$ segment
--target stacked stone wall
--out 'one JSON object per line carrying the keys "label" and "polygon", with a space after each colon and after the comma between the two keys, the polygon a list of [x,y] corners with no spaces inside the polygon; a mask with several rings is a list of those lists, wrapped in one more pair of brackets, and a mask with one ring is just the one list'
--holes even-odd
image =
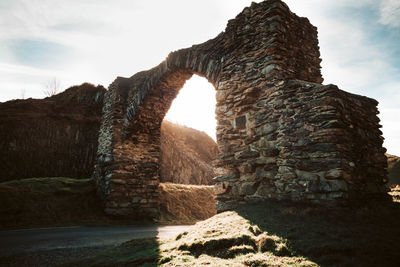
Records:
{"label": "stacked stone wall", "polygon": [[248,149],[235,151],[230,158],[230,166],[237,167],[228,169],[220,168],[221,176],[214,178],[217,182],[216,190],[220,210],[228,209],[240,203],[269,199],[284,199],[310,201],[334,201],[365,198],[365,194],[385,193],[386,175],[385,171],[386,163],[379,122],[375,100],[347,93],[332,85],[324,85],[296,80],[290,80],[270,87],[258,100],[257,106],[262,108],[256,113],[252,128],[255,137],[247,139]]}
{"label": "stacked stone wall", "polygon": [[321,86],[320,58],[316,28],[306,19],[294,15],[284,3],[278,0],[268,0],[258,4],[254,3],[229,22],[225,31],[213,39],[199,45],[173,52],[158,66],[150,70],[138,73],[129,78],[118,78],[110,87],[105,99],[104,116],[99,140],[108,140],[99,146],[98,157],[94,176],[108,213],[132,216],[156,216],[158,205],[157,187],[159,180],[160,130],[162,119],[185,81],[195,74],[205,77],[216,88],[217,143],[221,152],[216,163],[216,190],[219,210],[228,209],[237,204],[270,198],[319,201],[345,199],[373,192],[381,192],[385,174],[384,167],[384,151],[375,101],[367,98],[348,94],[332,86]]}

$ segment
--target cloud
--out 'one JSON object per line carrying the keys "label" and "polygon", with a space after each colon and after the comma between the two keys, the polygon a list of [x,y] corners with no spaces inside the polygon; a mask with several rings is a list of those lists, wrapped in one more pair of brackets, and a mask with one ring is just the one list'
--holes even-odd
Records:
{"label": "cloud", "polygon": [[0,77],[3,77],[0,80],[0,102],[21,97],[21,90],[25,90],[25,97],[43,98],[44,96],[43,92],[44,84],[51,79],[55,77],[61,78],[63,82],[66,76],[64,72],[55,70],[48,69],[15,64],[3,63],[0,62]]}
{"label": "cloud", "polygon": [[18,39],[8,42],[9,50],[12,52],[17,63],[23,64],[26,66],[45,66],[52,67],[61,65],[68,61],[69,58],[71,58],[71,50],[67,47],[59,44],[46,41],[23,39]]}
{"label": "cloud", "polygon": [[400,27],[400,1],[396,0],[381,0],[380,7],[380,17],[379,21],[380,23],[394,27]]}
{"label": "cloud", "polygon": [[[233,18],[246,6],[250,5],[251,0],[215,0],[194,1],[172,0],[168,1],[152,0],[141,1],[123,0],[68,0],[0,0],[0,101],[18,97],[20,88],[27,88],[27,96],[43,97],[42,93],[43,83],[56,76],[66,87],[86,81],[107,86],[118,76],[128,77],[139,71],[151,68],[161,62],[171,51],[201,43],[217,35],[224,30],[228,20]],[[375,98],[380,101],[380,109],[396,109],[400,100],[400,72],[398,64],[400,60],[399,38],[400,10],[398,0],[361,0],[357,1],[339,0],[309,0],[305,1],[285,0],[291,9],[300,16],[309,18],[312,24],[318,27],[322,62],[322,72],[326,83],[338,84],[341,89]],[[389,142],[395,138],[393,131],[394,120],[386,115],[383,119],[385,136]],[[35,56],[29,54],[35,44],[48,45],[50,54],[46,54],[46,49],[37,47],[36,51],[45,61],[41,61]],[[53,56],[61,56],[68,52],[67,59],[57,63]],[[55,64],[43,64],[46,60]],[[10,46],[11,42],[20,46]],[[400,147],[393,143],[389,145]]]}
{"label": "cloud", "polygon": [[0,63],[0,72],[7,73],[19,74],[35,76],[58,76],[62,74],[63,72],[54,70],[50,71],[49,70],[31,67],[28,67],[24,65],[19,65],[3,63]]}
{"label": "cloud", "polygon": [[[250,4],[251,0],[225,0],[217,1],[207,0],[200,2],[175,0],[167,1],[151,0],[143,1],[118,0],[111,2],[107,0],[70,1],[58,0],[14,0],[0,2],[0,63],[16,66],[30,66],[50,73],[54,70],[63,70],[62,75],[57,76],[65,86],[77,84],[87,81],[107,86],[118,76],[128,77],[139,71],[153,67],[165,59],[169,52],[203,42],[214,37],[224,30],[227,20],[233,18],[245,6]],[[7,84],[4,80],[0,83],[10,89],[11,81],[15,82],[14,88],[19,88],[30,82],[35,83],[38,93],[49,77],[39,76],[31,77],[18,71],[13,73],[8,72]],[[0,87],[2,100],[19,97],[8,92],[4,87]],[[18,72],[21,75],[19,79],[15,78]],[[55,60],[62,57],[62,62]]]}
{"label": "cloud", "polygon": [[396,108],[390,109],[381,108],[379,116],[381,120],[383,136],[385,137],[384,145],[387,149],[387,153],[395,155],[400,156],[400,134],[399,136],[400,129],[400,125],[398,122],[398,117],[400,113],[400,108]]}

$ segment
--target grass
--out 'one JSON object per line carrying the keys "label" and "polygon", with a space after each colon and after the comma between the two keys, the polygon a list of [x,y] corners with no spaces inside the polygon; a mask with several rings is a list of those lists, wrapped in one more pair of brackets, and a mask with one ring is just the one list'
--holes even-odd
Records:
{"label": "grass", "polygon": [[391,192],[389,194],[391,195],[393,202],[400,202],[400,185],[397,185],[391,188]]}
{"label": "grass", "polygon": [[[316,205],[308,205],[290,202],[269,201],[264,203],[244,205],[235,210],[218,214],[204,221],[198,222],[186,232],[179,234],[174,240],[150,240],[154,250],[144,249],[143,253],[152,255],[152,261],[146,261],[151,266],[198,266],[202,265],[215,266],[400,266],[400,258],[398,252],[400,248],[400,202],[380,202],[360,203],[351,206],[331,208],[326,208]],[[111,250],[100,256],[75,264],[79,266],[101,266],[102,260],[114,256]],[[136,259],[119,262],[122,266],[141,266]],[[129,247],[129,243],[123,244],[118,248]],[[149,252],[157,250],[158,255]],[[133,254],[139,252],[131,250]]]}
{"label": "grass", "polygon": [[[106,216],[103,211],[101,203],[96,194],[93,182],[89,179],[77,179],[58,177],[51,178],[36,178],[16,180],[0,183],[0,229],[11,229],[54,226],[88,225],[142,224],[147,222],[130,221],[129,219],[118,219]],[[166,224],[192,224],[197,221],[206,219],[216,214],[213,190],[211,186],[180,185],[168,183],[161,183],[159,187],[161,217],[159,223]]]}
{"label": "grass", "polygon": [[0,227],[4,229],[17,228],[24,228],[50,226],[83,225],[98,225],[114,223],[118,223],[107,217],[103,212],[91,180],[87,179],[75,179],[60,177],[52,178],[35,178],[16,180],[0,183]]}
{"label": "grass", "polygon": [[155,240],[151,239],[128,242],[90,258],[77,262],[73,262],[68,266],[187,266],[198,266],[202,265],[215,266],[318,266],[305,258],[292,255],[286,245],[286,241],[279,237],[263,232],[244,218],[240,216],[235,212],[224,212],[204,221],[199,222],[188,231],[181,234],[171,240]]}
{"label": "grass", "polygon": [[159,186],[160,208],[161,214],[160,223],[167,224],[192,224],[197,221],[209,218],[216,214],[213,186],[207,186],[189,185],[166,183],[161,183]]}
{"label": "grass", "polygon": [[[269,201],[264,203],[243,205],[233,211],[218,214],[204,221],[198,222],[187,231],[170,240],[147,239],[130,241],[109,249],[82,261],[72,263],[68,266],[197,266],[201,265],[216,266],[394,266],[400,266],[400,226],[400,187],[394,187],[391,193],[392,201],[371,201],[343,207],[329,208],[314,205],[289,202]],[[109,220],[102,212],[90,180],[80,180],[65,178],[41,178],[6,182],[0,184],[0,221],[2,225],[23,226],[54,225],[58,222],[69,223],[103,223]],[[212,194],[211,188],[192,187],[183,185],[161,184],[160,195],[163,200],[164,219],[189,220],[182,216],[186,208],[193,218],[213,211],[208,208],[201,210],[201,201],[209,201]]]}
{"label": "grass", "polygon": [[73,262],[66,265],[67,266],[136,266],[157,266],[159,259],[159,245],[157,240],[153,239],[141,239],[139,240],[134,240],[127,242],[123,243],[122,245],[107,249],[100,253],[94,257],[85,259],[78,262]]}
{"label": "grass", "polygon": [[237,210],[239,215],[249,220],[253,225],[257,225],[261,230],[280,237],[286,240],[286,244],[293,255],[301,255],[322,266],[400,266],[400,260],[398,253],[400,246],[400,230],[399,226],[400,216],[400,204],[393,202],[373,202],[338,208],[325,209],[319,206],[313,206],[287,202],[270,202],[263,205],[246,206]]}
{"label": "grass", "polygon": [[400,158],[396,156],[387,154],[386,155],[388,159],[388,178],[389,182],[388,183],[389,185],[393,185],[400,184]]}

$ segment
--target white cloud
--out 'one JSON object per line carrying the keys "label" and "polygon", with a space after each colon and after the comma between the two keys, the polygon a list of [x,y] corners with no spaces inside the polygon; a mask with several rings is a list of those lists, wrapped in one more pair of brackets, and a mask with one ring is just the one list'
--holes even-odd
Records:
{"label": "white cloud", "polygon": [[381,0],[380,7],[380,17],[379,21],[380,23],[394,27],[400,27],[400,1],[398,0]]}
{"label": "white cloud", "polygon": [[[206,41],[224,30],[228,20],[233,18],[246,6],[250,5],[251,0],[207,0],[201,1],[175,0],[166,1],[154,0],[141,1],[123,0],[110,1],[106,0],[14,0],[0,3],[0,101],[19,97],[21,88],[26,88],[28,97],[43,97],[42,90],[44,83],[53,77],[57,77],[65,87],[87,81],[107,86],[118,76],[128,77],[139,71],[153,67],[159,63],[172,51]],[[309,18],[312,24],[318,27],[322,62],[322,72],[326,83],[338,84],[341,89],[375,98],[380,101],[380,109],[395,110],[400,102],[400,82],[399,67],[393,64],[392,55],[382,45],[385,41],[376,36],[355,16],[341,14],[341,10],[349,8],[360,10],[376,11],[380,19],[371,23],[399,26],[399,0],[361,0],[357,1],[339,0],[309,0],[305,1],[285,0],[291,9],[300,16]],[[20,65],[5,41],[23,38],[51,42],[65,46],[74,51],[72,59],[57,66],[36,68]],[[396,138],[395,128],[397,124],[390,115],[383,115],[382,120],[387,144],[397,152],[400,147]],[[182,121],[178,117],[191,113],[183,111],[176,113],[176,120]],[[214,120],[214,108],[211,104],[212,115],[203,113]],[[194,119],[192,115],[186,124],[201,119]]]}
{"label": "white cloud", "polygon": [[[75,55],[61,66],[52,66],[52,69],[62,69],[64,73],[63,77],[57,77],[67,86],[88,80],[103,84],[107,86],[118,76],[124,76],[128,77],[139,71],[151,68],[160,63],[171,51],[190,46],[194,44],[203,42],[218,35],[225,27],[227,20],[232,18],[244,7],[249,4],[251,0],[224,0],[218,1],[206,0],[201,2],[176,0],[166,1],[153,0],[143,1],[117,0],[111,2],[107,0],[91,1],[72,0],[68,1],[60,0],[14,0],[0,6],[0,44],[9,40],[22,39],[45,41],[59,44],[68,48]],[[7,46],[0,45],[0,63],[7,64],[20,65]],[[2,91],[1,99],[17,97]],[[44,81],[36,86],[40,90]]]}
{"label": "white cloud", "polygon": [[379,116],[381,120],[383,135],[385,138],[384,145],[387,149],[387,153],[394,155],[400,156],[400,125],[399,120],[400,108],[396,108],[390,109],[381,108]]}
{"label": "white cloud", "polygon": [[36,76],[45,76],[43,77],[52,76],[59,76],[63,74],[63,72],[59,71],[51,71],[43,69],[37,68],[28,67],[23,65],[17,65],[13,64],[3,63],[0,62],[0,72],[7,73],[21,74],[25,75]]}
{"label": "white cloud", "polygon": [[[355,1],[340,0],[336,1],[326,1],[314,0],[304,1],[288,0],[289,7],[299,15],[308,17],[313,25],[318,27],[322,64],[322,73],[326,83],[336,84],[342,89],[354,93],[374,98],[380,102],[379,106],[383,135],[386,139],[384,144],[389,153],[400,155],[400,124],[398,119],[400,98],[400,68],[392,62],[397,60],[393,57],[393,52],[385,48],[385,42],[378,33],[374,32],[365,25],[365,21],[360,20],[358,16],[344,15],[338,9],[354,8],[360,12],[358,15],[376,10],[381,17],[380,21],[373,21],[374,18],[368,18],[370,25],[376,25],[384,21],[393,26],[399,21],[400,15],[392,11],[394,6],[400,4],[398,0],[392,1],[388,0],[378,2],[373,0]],[[389,11],[384,11],[384,7]]]}

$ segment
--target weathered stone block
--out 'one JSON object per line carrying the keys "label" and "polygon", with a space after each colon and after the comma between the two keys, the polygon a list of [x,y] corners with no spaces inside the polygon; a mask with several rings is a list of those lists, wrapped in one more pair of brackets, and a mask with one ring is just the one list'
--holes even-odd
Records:
{"label": "weathered stone block", "polygon": [[267,124],[262,127],[262,131],[263,135],[267,135],[274,132],[279,128],[279,124],[275,123],[271,123]]}
{"label": "weathered stone block", "polygon": [[240,187],[239,190],[239,195],[243,195],[247,196],[252,195],[256,192],[257,188],[258,188],[259,182],[243,182]]}
{"label": "weathered stone block", "polygon": [[215,182],[219,182],[232,181],[237,180],[238,176],[239,177],[238,173],[234,173],[232,174],[226,175],[214,177],[213,179]]}

